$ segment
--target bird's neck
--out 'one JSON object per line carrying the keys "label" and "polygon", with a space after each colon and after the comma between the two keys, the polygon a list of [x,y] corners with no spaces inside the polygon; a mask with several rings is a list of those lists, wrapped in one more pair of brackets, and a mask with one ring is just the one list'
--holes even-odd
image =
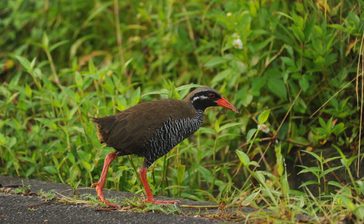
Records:
{"label": "bird's neck", "polygon": [[202,124],[203,120],[203,115],[204,111],[202,110],[196,110],[196,113],[195,118],[199,124],[200,126]]}
{"label": "bird's neck", "polygon": [[191,105],[194,109],[196,112],[200,112],[201,110],[202,114],[207,107],[204,103],[201,103],[201,100],[197,99],[199,97],[193,97],[189,95],[183,99],[184,102]]}
{"label": "bird's neck", "polygon": [[196,109],[196,116],[201,116],[202,118],[204,111],[205,110],[198,109]]}

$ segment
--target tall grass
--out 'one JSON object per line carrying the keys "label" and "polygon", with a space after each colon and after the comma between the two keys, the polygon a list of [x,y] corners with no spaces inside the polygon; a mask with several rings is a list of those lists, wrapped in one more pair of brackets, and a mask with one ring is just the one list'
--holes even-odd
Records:
{"label": "tall grass", "polygon": [[[307,214],[316,221],[361,220],[364,214],[363,199],[364,189],[362,161],[363,156],[362,141],[363,69],[363,38],[364,22],[362,1],[300,1],[296,2],[264,1],[184,1],[55,1],[31,1],[16,0],[0,2],[0,68],[0,130],[0,173],[67,183],[74,187],[89,186],[99,178],[104,156],[111,150],[99,144],[90,117],[112,114],[141,102],[162,98],[181,98],[195,85],[206,85],[216,88],[243,111],[239,116],[213,108],[207,112],[204,126],[194,136],[179,145],[163,159],[157,161],[150,176],[154,193],[199,200],[209,200],[233,206],[249,206],[271,209],[268,220],[286,219],[294,221],[297,214]],[[125,191],[142,192],[134,167],[141,165],[141,159],[136,157],[120,157],[109,170],[108,187]],[[258,213],[254,217],[264,218],[264,214]]]}

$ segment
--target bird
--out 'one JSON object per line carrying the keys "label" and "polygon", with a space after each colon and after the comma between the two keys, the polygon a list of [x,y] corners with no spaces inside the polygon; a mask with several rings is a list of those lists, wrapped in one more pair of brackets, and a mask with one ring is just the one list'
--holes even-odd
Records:
{"label": "bird", "polygon": [[118,205],[112,203],[105,198],[103,192],[109,166],[113,160],[119,156],[129,155],[133,154],[144,158],[143,164],[139,171],[139,176],[145,191],[146,197],[145,202],[156,204],[174,204],[180,202],[177,200],[156,200],[153,195],[147,180],[147,169],[159,158],[165,155],[178,144],[186,138],[190,136],[201,127],[203,120],[203,114],[206,108],[215,106],[219,106],[233,111],[239,113],[235,106],[226,99],[217,91],[209,87],[199,87],[189,92],[183,100],[166,99],[144,102],[138,104],[120,112],[114,115],[92,119],[96,125],[98,141],[116,150],[106,155],[99,181],[94,184],[99,201],[110,207],[118,207]]}

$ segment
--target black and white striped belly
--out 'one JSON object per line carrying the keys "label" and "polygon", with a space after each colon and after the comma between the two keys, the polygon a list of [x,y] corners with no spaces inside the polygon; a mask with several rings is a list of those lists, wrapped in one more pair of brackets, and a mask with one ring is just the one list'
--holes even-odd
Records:
{"label": "black and white striped belly", "polygon": [[144,153],[144,157],[146,158],[147,166],[149,166],[157,159],[169,152],[170,150],[184,139],[188,137],[196,131],[201,125],[203,121],[203,111],[198,111],[195,117],[191,118],[186,118],[174,120],[170,119],[163,123],[162,127],[156,130],[155,134],[149,139],[148,139],[144,145],[145,148]]}

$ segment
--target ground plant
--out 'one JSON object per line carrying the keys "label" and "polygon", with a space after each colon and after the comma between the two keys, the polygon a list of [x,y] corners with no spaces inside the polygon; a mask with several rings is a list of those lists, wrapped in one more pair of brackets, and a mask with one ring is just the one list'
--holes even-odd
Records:
{"label": "ground plant", "polygon": [[[165,98],[181,99],[193,88],[203,85],[215,88],[241,110],[239,115],[214,108],[207,111],[203,127],[154,164],[149,178],[156,194],[195,200],[208,200],[235,211],[234,219],[296,222],[297,215],[306,215],[309,222],[360,222],[364,220],[363,110],[364,106],[364,0],[240,1],[193,1],[71,0],[2,0],[0,7],[0,174],[25,177],[65,183],[75,188],[89,186],[98,180],[105,155],[113,150],[100,144],[91,118],[113,114],[144,101]],[[136,170],[142,162],[141,158],[131,156],[116,159],[109,171],[107,188],[137,193],[143,193]],[[244,206],[254,207],[257,211],[248,215],[237,212]]]}

